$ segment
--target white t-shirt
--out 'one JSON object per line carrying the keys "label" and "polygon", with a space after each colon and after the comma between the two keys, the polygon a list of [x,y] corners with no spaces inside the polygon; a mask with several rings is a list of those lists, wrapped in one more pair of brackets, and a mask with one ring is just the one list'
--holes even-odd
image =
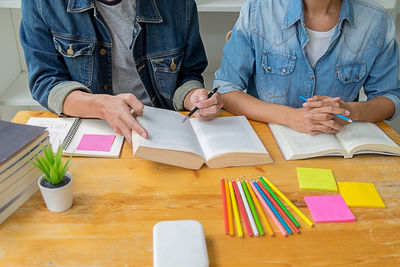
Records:
{"label": "white t-shirt", "polygon": [[317,62],[321,56],[322,57],[325,54],[330,44],[330,42],[335,31],[336,27],[336,26],[330,30],[326,32],[320,32],[312,30],[308,28],[306,28],[309,37],[309,41],[306,46],[306,50],[312,67],[314,67]]}

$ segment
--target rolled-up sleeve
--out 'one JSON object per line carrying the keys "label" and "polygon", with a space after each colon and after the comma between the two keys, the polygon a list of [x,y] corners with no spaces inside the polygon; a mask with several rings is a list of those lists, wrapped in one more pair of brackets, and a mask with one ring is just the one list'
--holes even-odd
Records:
{"label": "rolled-up sleeve", "polygon": [[253,73],[253,69],[255,58],[254,48],[251,37],[251,31],[252,27],[251,22],[251,10],[253,5],[253,1],[247,1],[242,8],[238,19],[232,31],[231,37],[224,47],[223,52],[224,54],[222,60],[221,67],[217,70],[215,74],[214,87],[220,86],[219,92],[222,94],[233,91],[242,91],[247,89],[248,82]]}
{"label": "rolled-up sleeve", "polygon": [[398,45],[395,39],[395,25],[393,20],[389,13],[387,13],[382,33],[383,35],[383,43],[382,48],[374,63],[371,68],[369,75],[364,85],[364,89],[368,99],[378,96],[382,96],[391,100],[395,106],[395,114],[387,120],[393,120],[400,112],[400,83],[398,78],[399,72],[399,52]]}

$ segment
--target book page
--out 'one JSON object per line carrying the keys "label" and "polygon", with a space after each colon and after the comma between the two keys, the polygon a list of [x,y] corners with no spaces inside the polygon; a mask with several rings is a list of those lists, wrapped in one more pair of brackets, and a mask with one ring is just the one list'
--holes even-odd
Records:
{"label": "book page", "polygon": [[47,118],[31,117],[26,124],[44,127],[48,130],[49,134],[50,142],[52,146],[53,152],[56,153],[58,148],[63,142],[71,127],[76,119],[77,118]]}
{"label": "book page", "polygon": [[[374,148],[373,150],[379,150],[380,146],[384,152],[384,147],[387,146],[391,147],[398,148],[398,145],[383,132],[375,123],[365,122],[357,122],[350,124],[346,125],[344,130],[336,134],[337,139],[342,143],[345,148],[349,153],[358,147],[368,145]],[[374,152],[372,151],[364,151],[367,152]]]}
{"label": "book page", "polygon": [[[203,158],[204,157],[192,128],[189,122],[191,120],[182,121],[184,117],[182,114],[173,111],[145,106],[143,113],[143,116],[137,117],[138,122],[148,131],[148,139],[139,136],[140,146],[170,150],[185,151],[197,154]],[[137,135],[135,132],[132,133]]]}
{"label": "book page", "polygon": [[274,124],[270,123],[269,126],[276,140],[279,145],[283,155],[288,160],[293,159],[297,159],[321,156],[338,155],[342,153],[344,149],[338,140],[331,134],[320,134],[312,136],[310,134],[297,132],[289,127],[284,125]]}
{"label": "book page", "polygon": [[248,121],[244,116],[234,116],[232,117],[218,117],[208,121],[202,121],[196,118],[190,119],[191,124],[203,151],[206,161],[215,156],[227,153],[259,153],[268,154],[267,151]]}

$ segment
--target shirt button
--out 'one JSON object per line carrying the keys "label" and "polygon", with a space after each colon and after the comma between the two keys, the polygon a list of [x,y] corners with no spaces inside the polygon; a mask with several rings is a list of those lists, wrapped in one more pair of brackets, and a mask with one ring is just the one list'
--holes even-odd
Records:
{"label": "shirt button", "polygon": [[345,78],[344,81],[346,82],[350,79],[347,78]]}
{"label": "shirt button", "polygon": [[356,79],[358,80],[360,78],[357,74]]}
{"label": "shirt button", "polygon": [[267,70],[270,71],[273,69],[271,67],[267,67]]}
{"label": "shirt button", "polygon": [[312,77],[309,79],[314,80],[314,76],[310,76]]}
{"label": "shirt button", "polygon": [[104,56],[104,54],[105,56],[107,52],[106,49],[100,49],[100,55]]}
{"label": "shirt button", "polygon": [[287,71],[284,67],[282,70],[283,73],[286,73]]}
{"label": "shirt button", "polygon": [[103,86],[104,91],[107,91],[108,89],[108,85],[107,84]]}

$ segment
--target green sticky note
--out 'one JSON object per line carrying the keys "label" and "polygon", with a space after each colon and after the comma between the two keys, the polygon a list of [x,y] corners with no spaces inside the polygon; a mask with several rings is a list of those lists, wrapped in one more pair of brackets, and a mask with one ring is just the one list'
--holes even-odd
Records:
{"label": "green sticky note", "polygon": [[332,170],[328,169],[306,168],[297,167],[297,172],[299,184],[301,190],[316,190],[333,191],[337,192],[338,190],[334,176]]}
{"label": "green sticky note", "polygon": [[375,187],[372,183],[348,182],[339,182],[338,185],[340,193],[344,199],[347,205],[351,207],[368,207],[385,208],[385,205],[383,201]]}

